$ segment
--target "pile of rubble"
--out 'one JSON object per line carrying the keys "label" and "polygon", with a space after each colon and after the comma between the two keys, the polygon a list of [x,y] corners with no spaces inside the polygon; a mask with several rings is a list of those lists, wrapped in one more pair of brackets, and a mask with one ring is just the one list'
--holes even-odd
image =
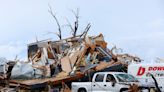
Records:
{"label": "pile of rubble", "polygon": [[0,79],[4,80],[4,79],[8,80],[9,85],[14,85],[19,84],[20,86],[27,87],[34,87],[33,85],[48,83],[55,85],[60,84],[63,82],[70,82],[85,77],[83,76],[88,76],[88,72],[93,73],[99,71],[121,71],[126,72],[127,70],[127,66],[132,62],[140,62],[141,60],[140,58],[127,54],[117,54],[113,52],[118,49],[115,47],[111,48],[113,49],[108,49],[107,46],[107,41],[106,43],[102,34],[101,34],[97,36],[87,36],[87,34],[86,34],[78,36],[72,37],[66,39],[62,39],[58,41],[39,41],[28,45],[28,62],[24,62],[16,61],[15,62],[2,59],[0,59],[0,62],[4,62],[0,64],[0,73],[1,71]]}

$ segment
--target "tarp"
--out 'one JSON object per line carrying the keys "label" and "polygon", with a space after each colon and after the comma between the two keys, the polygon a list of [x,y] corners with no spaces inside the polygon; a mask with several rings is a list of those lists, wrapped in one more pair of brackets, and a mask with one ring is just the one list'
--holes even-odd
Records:
{"label": "tarp", "polygon": [[4,65],[9,62],[8,61],[6,58],[2,57],[0,59],[0,65]]}
{"label": "tarp", "polygon": [[30,63],[18,62],[17,62],[13,68],[11,74],[11,79],[27,79],[34,78],[34,70]]}

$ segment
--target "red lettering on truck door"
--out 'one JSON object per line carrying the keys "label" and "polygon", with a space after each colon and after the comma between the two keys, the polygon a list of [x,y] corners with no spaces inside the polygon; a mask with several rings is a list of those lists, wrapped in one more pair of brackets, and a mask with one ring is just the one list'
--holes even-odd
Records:
{"label": "red lettering on truck door", "polygon": [[145,68],[141,67],[140,66],[137,74],[137,76],[140,76],[144,74],[145,72]]}

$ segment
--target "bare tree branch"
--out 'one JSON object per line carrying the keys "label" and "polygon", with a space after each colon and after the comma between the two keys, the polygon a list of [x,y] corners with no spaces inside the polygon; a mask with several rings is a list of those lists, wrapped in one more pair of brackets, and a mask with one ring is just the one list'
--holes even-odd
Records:
{"label": "bare tree branch", "polygon": [[60,41],[62,38],[61,31],[61,27],[57,18],[53,12],[52,11],[51,5],[50,7],[49,5],[50,10],[48,11],[52,16],[55,20],[57,24],[59,33],[54,33],[59,37]]}
{"label": "bare tree branch", "polygon": [[71,30],[71,32],[74,32],[74,29],[68,19],[66,17],[67,24],[68,22],[67,26],[69,26]]}
{"label": "bare tree branch", "polygon": [[79,10],[78,8],[76,12],[72,11],[76,19],[74,23],[74,30],[72,35],[73,35],[74,38],[76,36],[79,25]]}

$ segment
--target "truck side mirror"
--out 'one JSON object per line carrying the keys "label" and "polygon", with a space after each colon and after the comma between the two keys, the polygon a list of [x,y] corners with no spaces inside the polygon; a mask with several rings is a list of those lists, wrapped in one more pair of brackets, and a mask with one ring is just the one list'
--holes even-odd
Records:
{"label": "truck side mirror", "polygon": [[112,82],[112,87],[116,86],[115,85],[115,82]]}

